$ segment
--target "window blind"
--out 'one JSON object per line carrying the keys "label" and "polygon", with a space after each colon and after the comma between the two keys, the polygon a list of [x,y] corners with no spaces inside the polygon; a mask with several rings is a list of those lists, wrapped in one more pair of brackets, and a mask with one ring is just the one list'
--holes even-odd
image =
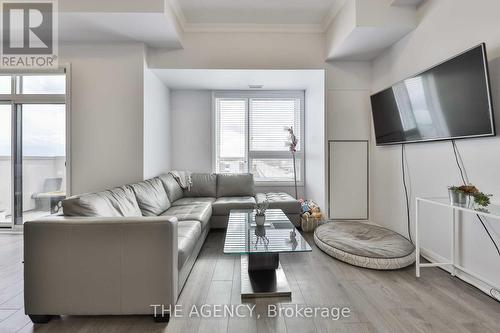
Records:
{"label": "window blind", "polygon": [[288,133],[284,127],[293,127],[295,133],[299,139],[300,145],[300,127],[299,123],[300,117],[300,99],[250,99],[250,151],[288,151],[286,144]]}
{"label": "window blind", "polygon": [[217,99],[216,113],[217,123],[217,164],[216,166],[217,172],[224,172],[233,173],[246,172],[245,167],[247,158],[246,139],[246,118],[246,106],[247,102],[246,99]]}

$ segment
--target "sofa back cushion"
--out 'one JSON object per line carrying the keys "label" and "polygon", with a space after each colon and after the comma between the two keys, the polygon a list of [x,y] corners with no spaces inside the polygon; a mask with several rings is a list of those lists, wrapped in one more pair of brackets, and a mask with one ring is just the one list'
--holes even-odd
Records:
{"label": "sofa back cushion", "polygon": [[254,196],[255,194],[254,179],[252,174],[218,174],[217,183],[217,197],[246,196]]}
{"label": "sofa back cushion", "polygon": [[135,194],[137,201],[143,216],[155,216],[159,215],[168,209],[171,205],[167,193],[161,180],[157,177],[150,179],[133,184],[129,185],[133,190]]}
{"label": "sofa back cushion", "polygon": [[217,185],[217,174],[201,173],[192,173],[191,176],[192,185],[189,190],[185,189],[184,194],[185,197],[216,197]]}
{"label": "sofa back cushion", "polygon": [[169,174],[163,174],[157,177],[161,179],[161,180],[164,186],[171,204],[172,203],[182,198],[183,196],[183,191],[179,184],[172,175],[173,174],[167,173]]}
{"label": "sofa back cushion", "polygon": [[69,216],[91,216],[114,217],[122,216],[131,217],[143,216],[138,204],[136,198],[132,189],[126,186],[122,186],[114,189],[93,193],[84,194],[70,197],[62,201],[64,215]]}

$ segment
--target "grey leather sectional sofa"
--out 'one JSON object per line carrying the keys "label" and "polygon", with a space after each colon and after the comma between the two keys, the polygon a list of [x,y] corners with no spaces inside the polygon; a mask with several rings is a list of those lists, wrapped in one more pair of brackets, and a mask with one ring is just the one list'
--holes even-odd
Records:
{"label": "grey leather sectional sofa", "polygon": [[[286,193],[256,193],[252,174],[192,174],[192,188],[184,191],[170,173],[154,178],[104,191],[73,196],[63,201],[64,213],[24,223],[24,283],[25,311],[34,322],[47,322],[54,315],[102,315],[153,314],[153,304],[174,305],[187,279],[210,228],[226,228],[230,209],[252,208],[256,202],[268,199],[271,208],[281,208],[294,224],[298,225],[300,218],[300,203]],[[167,315],[156,319],[169,320]]]}

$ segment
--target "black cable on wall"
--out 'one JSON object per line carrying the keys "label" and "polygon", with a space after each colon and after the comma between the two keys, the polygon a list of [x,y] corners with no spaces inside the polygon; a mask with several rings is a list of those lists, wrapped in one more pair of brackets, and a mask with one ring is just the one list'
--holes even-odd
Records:
{"label": "black cable on wall", "polygon": [[407,225],[408,239],[409,239],[412,244],[413,242],[411,235],[411,225],[410,212],[410,208],[408,190],[406,182],[405,163],[405,144],[401,144],[401,161],[402,175],[402,179],[405,195],[406,208],[407,218]]}
{"label": "black cable on wall", "polygon": [[[451,140],[455,158],[457,166],[460,172],[461,178],[464,185],[467,185],[468,181],[467,173],[466,172],[465,167],[463,164],[463,162],[457,146],[455,140]],[[496,249],[497,252],[500,257],[500,251],[499,247],[496,243],[487,227],[486,226],[482,218],[479,214],[476,214],[476,215],[485,231]]]}
{"label": "black cable on wall", "polygon": [[456,145],[455,140],[451,140],[455,158],[456,163],[459,170],[463,185],[467,185],[469,183],[465,176],[464,175],[464,171],[462,170],[461,163],[458,161],[460,160],[461,162],[461,157],[459,160],[459,153]]}

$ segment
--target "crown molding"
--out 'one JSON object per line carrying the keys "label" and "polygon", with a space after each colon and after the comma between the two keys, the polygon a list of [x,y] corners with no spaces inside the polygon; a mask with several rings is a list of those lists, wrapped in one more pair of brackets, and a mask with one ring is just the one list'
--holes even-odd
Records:
{"label": "crown molding", "polygon": [[390,4],[392,6],[411,6],[418,7],[425,1],[423,0],[392,0]]}
{"label": "crown molding", "polygon": [[186,18],[178,1],[179,0],[166,0],[167,4],[171,9],[174,14],[177,21],[183,32],[194,33],[208,33],[212,32],[223,33],[264,33],[268,32],[273,33],[302,33],[321,34],[326,32],[335,18],[347,1],[348,0],[344,0],[332,6],[320,24],[269,24],[247,23],[189,23]]}
{"label": "crown molding", "polygon": [[218,23],[214,24],[198,23],[186,23],[184,26],[184,32],[191,32],[206,33],[210,32],[229,33],[263,33],[267,32],[274,33],[311,33],[316,34],[325,32],[320,24],[236,24]]}

